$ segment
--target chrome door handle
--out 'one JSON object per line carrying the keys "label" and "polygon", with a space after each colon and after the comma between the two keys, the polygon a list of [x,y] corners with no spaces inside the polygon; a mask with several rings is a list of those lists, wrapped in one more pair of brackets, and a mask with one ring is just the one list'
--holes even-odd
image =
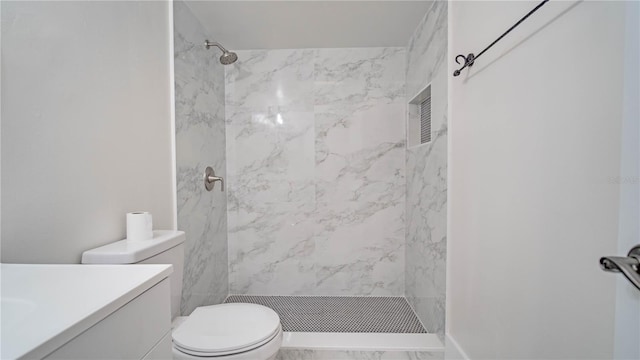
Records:
{"label": "chrome door handle", "polygon": [[221,177],[215,175],[215,172],[212,167],[208,166],[205,170],[204,177],[204,184],[207,191],[210,191],[214,189],[215,183],[219,181],[221,184],[221,191],[224,191],[224,179]]}
{"label": "chrome door handle", "polygon": [[635,245],[629,252],[627,257],[619,257],[615,256],[603,257],[600,260],[600,266],[604,271],[621,273],[640,291],[640,245]]}

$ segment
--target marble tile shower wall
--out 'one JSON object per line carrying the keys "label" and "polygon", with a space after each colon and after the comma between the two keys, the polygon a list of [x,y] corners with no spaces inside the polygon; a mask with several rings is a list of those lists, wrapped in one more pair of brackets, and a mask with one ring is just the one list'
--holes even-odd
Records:
{"label": "marble tile shower wall", "polygon": [[182,314],[189,314],[198,306],[223,302],[228,293],[227,238],[227,202],[225,193],[220,192],[218,185],[212,192],[205,191],[202,181],[202,174],[206,166],[212,166],[220,176],[226,177],[225,141],[224,78],[224,68],[217,60],[216,54],[202,46],[203,40],[210,37],[185,4],[181,1],[174,1],[175,96],[176,126],[177,187],[178,228],[186,232],[184,277],[181,310]]}
{"label": "marble tile shower wall", "polygon": [[355,49],[310,49],[239,51],[238,63],[225,69],[227,137],[229,269],[230,292],[234,294],[321,295],[404,295],[405,179],[405,48],[359,48]]}
{"label": "marble tile shower wall", "polygon": [[407,100],[411,99],[430,83],[432,87],[432,142],[419,147],[406,149],[407,200],[406,205],[406,297],[429,332],[443,334],[445,323],[446,248],[447,200],[447,68],[445,60],[447,53],[447,1],[436,1],[416,30],[409,43],[407,55]]}

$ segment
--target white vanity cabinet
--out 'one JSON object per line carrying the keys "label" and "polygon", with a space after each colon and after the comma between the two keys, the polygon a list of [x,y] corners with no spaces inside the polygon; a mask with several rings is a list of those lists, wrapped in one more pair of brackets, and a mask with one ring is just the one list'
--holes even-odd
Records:
{"label": "white vanity cabinet", "polygon": [[52,265],[30,264],[0,264],[2,309],[0,341],[0,360],[20,359],[77,360],[107,359],[112,360],[171,360],[171,314],[170,283],[171,265]]}
{"label": "white vanity cabinet", "polygon": [[[107,359],[122,359],[171,360],[171,350],[170,333],[171,329],[170,308],[170,296],[169,279],[165,279],[160,282],[108,316],[52,353],[44,358],[50,360],[65,360],[76,359],[80,360]],[[169,338],[169,345],[165,343]]]}

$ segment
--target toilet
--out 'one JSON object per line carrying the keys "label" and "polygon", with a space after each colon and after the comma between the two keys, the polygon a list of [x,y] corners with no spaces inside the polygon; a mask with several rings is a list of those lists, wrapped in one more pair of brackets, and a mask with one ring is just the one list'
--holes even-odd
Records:
{"label": "toilet", "polygon": [[207,359],[224,360],[274,360],[281,346],[283,334],[278,314],[270,308],[258,304],[232,303],[197,307],[189,316],[178,316],[180,308],[184,259],[184,249],[185,233],[181,231],[154,231],[154,239],[144,241],[131,241],[123,240],[84,252],[82,258],[82,264],[172,264],[174,271],[170,278],[171,295],[173,359],[203,360]]}

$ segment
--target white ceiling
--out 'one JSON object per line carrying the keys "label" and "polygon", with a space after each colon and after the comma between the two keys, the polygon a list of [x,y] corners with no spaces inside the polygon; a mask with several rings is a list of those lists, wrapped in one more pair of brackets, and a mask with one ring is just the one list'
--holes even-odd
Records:
{"label": "white ceiling", "polygon": [[261,49],[316,48],[406,46],[411,35],[431,5],[431,1],[267,1],[237,1],[187,1],[188,5],[196,16],[214,38],[209,40],[218,41],[230,50]]}

